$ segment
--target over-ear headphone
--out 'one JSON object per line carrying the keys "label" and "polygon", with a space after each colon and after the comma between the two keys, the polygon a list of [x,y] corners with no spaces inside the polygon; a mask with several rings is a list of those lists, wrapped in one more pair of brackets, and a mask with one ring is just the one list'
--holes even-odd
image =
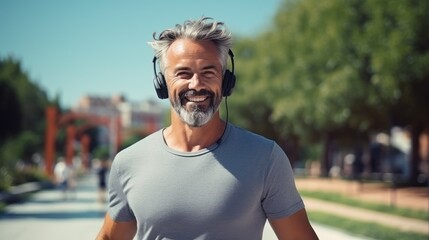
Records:
{"label": "over-ear headphone", "polygon": [[[224,74],[223,76],[222,85],[222,95],[226,97],[231,95],[233,88],[235,87],[236,79],[234,72],[234,55],[231,49],[228,51],[231,61],[231,67],[232,65],[231,71],[227,69]],[[153,59],[153,64],[154,72],[155,76],[153,80],[154,85],[157,95],[160,99],[164,99],[168,98],[168,91],[165,78],[163,74],[160,72],[157,73],[156,68],[156,64],[157,58],[156,55]]]}

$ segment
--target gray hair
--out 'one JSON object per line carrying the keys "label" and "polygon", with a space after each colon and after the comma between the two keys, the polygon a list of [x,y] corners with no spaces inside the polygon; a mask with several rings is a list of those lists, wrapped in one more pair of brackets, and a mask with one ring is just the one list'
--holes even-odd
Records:
{"label": "gray hair", "polygon": [[186,20],[183,25],[178,24],[173,28],[168,29],[161,32],[157,38],[155,32],[153,35],[153,41],[147,43],[155,50],[155,56],[159,62],[160,70],[164,73],[166,61],[165,57],[168,49],[174,41],[180,38],[201,41],[210,41],[214,43],[218,51],[219,59],[221,63],[223,71],[227,68],[226,67],[228,56],[228,52],[232,46],[232,37],[230,33],[223,22],[218,22],[211,18],[207,17],[203,17],[198,20]]}

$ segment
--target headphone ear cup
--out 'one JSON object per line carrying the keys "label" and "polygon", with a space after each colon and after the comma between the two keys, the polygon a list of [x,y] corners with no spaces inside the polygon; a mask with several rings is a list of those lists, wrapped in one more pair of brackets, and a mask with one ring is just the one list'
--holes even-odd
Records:
{"label": "headphone ear cup", "polygon": [[229,70],[226,70],[223,77],[222,88],[222,95],[226,97],[231,95],[234,87],[235,87],[236,79],[235,75]]}
{"label": "headphone ear cup", "polygon": [[160,71],[155,77],[153,81],[154,85],[157,95],[160,99],[164,99],[168,98],[168,91],[165,79],[162,73]]}

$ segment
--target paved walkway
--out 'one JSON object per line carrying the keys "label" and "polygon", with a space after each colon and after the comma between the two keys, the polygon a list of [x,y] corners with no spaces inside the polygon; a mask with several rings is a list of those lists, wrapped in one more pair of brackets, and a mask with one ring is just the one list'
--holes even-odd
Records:
{"label": "paved walkway", "polygon": [[[10,205],[7,208],[7,213],[0,215],[0,239],[27,240],[27,239],[44,240],[75,240],[94,239],[98,232],[102,224],[106,206],[96,201],[97,194],[96,189],[96,177],[91,175],[83,178],[78,181],[76,199],[67,200],[63,200],[61,193],[55,190],[47,190],[41,191],[33,195],[31,199],[23,203]],[[313,223],[312,224],[320,239],[362,240],[368,240],[368,238],[355,236],[341,230]],[[268,223],[264,231],[263,240],[275,240],[276,238]],[[308,205],[315,205],[309,202]]]}
{"label": "paved walkway", "polygon": [[5,239],[22,240],[26,239],[45,240],[74,240],[95,239],[96,236],[102,224],[105,211],[105,205],[96,202],[97,193],[96,190],[96,179],[93,177],[87,177],[79,180],[76,195],[76,199],[64,200],[61,192],[54,190],[43,190],[33,195],[31,199],[21,204],[12,204],[7,207],[7,213],[0,216],[0,239]]}

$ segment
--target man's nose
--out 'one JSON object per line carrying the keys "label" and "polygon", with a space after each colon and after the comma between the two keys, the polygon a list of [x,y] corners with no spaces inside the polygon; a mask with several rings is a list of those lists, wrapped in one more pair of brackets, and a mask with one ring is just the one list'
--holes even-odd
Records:
{"label": "man's nose", "polygon": [[199,75],[196,72],[190,80],[189,85],[189,89],[193,89],[197,91],[201,90],[202,88],[203,90],[203,82]]}

